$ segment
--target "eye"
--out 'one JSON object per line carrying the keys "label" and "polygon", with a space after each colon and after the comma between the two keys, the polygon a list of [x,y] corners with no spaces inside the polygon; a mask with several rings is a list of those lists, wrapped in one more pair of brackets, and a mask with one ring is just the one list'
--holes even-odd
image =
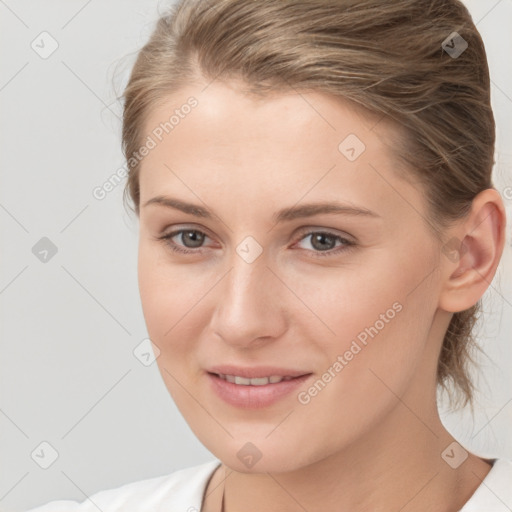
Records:
{"label": "eye", "polygon": [[[157,238],[166,244],[170,249],[178,253],[189,254],[201,252],[197,250],[208,236],[204,233],[198,230],[192,229],[180,229],[159,237]],[[183,243],[184,247],[172,240],[176,237]]]}
{"label": "eye", "polygon": [[[324,231],[310,231],[301,238],[301,242],[309,238],[311,247],[313,248],[314,257],[320,257],[333,256],[345,251],[349,250],[355,246],[355,242],[347,239],[336,234]],[[335,249],[337,240],[341,244]]]}
{"label": "eye", "polygon": [[[309,231],[301,237],[300,242],[310,238],[310,242],[313,249],[305,249],[316,257],[324,257],[337,255],[352,248],[356,245],[355,242],[336,234],[325,231]],[[205,239],[210,238],[204,232],[194,229],[179,229],[163,235],[157,238],[173,251],[178,253],[187,254],[197,254],[202,252],[201,249]],[[336,242],[340,243],[336,249]]]}

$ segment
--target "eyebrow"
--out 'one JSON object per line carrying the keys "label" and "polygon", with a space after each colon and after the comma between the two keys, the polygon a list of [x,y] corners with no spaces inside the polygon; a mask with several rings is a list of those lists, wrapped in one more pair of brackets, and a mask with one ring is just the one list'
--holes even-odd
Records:
{"label": "eyebrow", "polygon": [[[337,202],[318,202],[297,206],[287,207],[275,213],[272,218],[272,221],[277,224],[282,222],[322,214],[337,214],[372,217],[378,218],[380,215],[373,211],[363,207],[358,207]],[[188,214],[207,219],[211,219],[215,216],[206,208],[199,205],[185,202],[172,197],[162,196],[155,196],[144,203],[143,207],[153,204],[157,204],[169,208],[176,209]]]}

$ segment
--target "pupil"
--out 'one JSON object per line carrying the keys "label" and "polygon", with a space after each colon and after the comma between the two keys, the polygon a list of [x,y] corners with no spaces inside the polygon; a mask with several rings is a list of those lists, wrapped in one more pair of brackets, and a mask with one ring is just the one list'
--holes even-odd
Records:
{"label": "pupil", "polygon": [[[334,244],[333,237],[327,234],[323,234],[321,233],[314,236],[313,237],[313,242],[312,244],[315,248],[320,249],[326,249],[325,242],[326,239],[330,239],[332,243],[327,243],[327,249],[330,249],[334,247]],[[321,242],[320,243],[319,247],[315,246],[317,242]]]}
{"label": "pupil", "polygon": [[187,234],[186,238],[187,240],[192,242],[194,244],[193,245],[189,247],[199,247],[201,244],[203,240],[201,235],[196,231],[187,231],[186,234]]}

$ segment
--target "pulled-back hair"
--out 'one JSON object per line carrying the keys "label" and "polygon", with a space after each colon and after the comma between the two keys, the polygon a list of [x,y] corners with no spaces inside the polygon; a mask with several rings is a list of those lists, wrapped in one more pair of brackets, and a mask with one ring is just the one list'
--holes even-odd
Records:
{"label": "pulled-back hair", "polygon": [[[151,112],[171,94],[192,83],[236,79],[247,86],[244,92],[262,95],[283,90],[310,90],[327,93],[362,106],[380,117],[385,117],[400,127],[399,141],[393,148],[396,156],[404,165],[408,177],[423,187],[428,206],[428,222],[440,240],[443,229],[469,212],[473,198],[482,190],[493,187],[491,177],[494,156],[495,126],[490,101],[490,81],[484,45],[467,9],[456,0],[259,0],[181,0],[160,18],[149,40],[139,53],[123,94],[124,106],[122,137],[123,151],[130,167],[125,192],[139,214],[139,182],[140,160],[132,158],[143,143],[145,124]],[[468,371],[476,345],[473,329],[481,304],[479,300],[473,307],[453,315],[443,341],[437,367],[437,384],[450,392],[450,401],[472,405],[474,386]]]}

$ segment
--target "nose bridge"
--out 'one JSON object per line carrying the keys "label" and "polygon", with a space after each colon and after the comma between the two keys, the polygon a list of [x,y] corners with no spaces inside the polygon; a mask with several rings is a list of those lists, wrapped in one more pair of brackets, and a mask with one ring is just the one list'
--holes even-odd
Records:
{"label": "nose bridge", "polygon": [[230,262],[231,269],[227,279],[228,294],[234,300],[234,304],[238,304],[241,308],[246,302],[249,306],[252,301],[257,301],[261,294],[265,294],[265,285],[269,279],[271,273],[267,267],[269,263],[268,258],[268,251],[264,250],[264,246],[251,235],[244,237],[240,243],[234,247],[231,255]]}
{"label": "nose bridge", "polygon": [[257,314],[263,312],[263,306],[268,303],[269,295],[268,297],[269,278],[273,276],[267,267],[266,257],[260,256],[253,261],[249,262],[238,254],[234,254],[231,260],[231,269],[229,273],[226,277],[222,302],[227,312],[235,318],[238,314],[243,317],[248,322],[250,313]]}
{"label": "nose bridge", "polygon": [[212,321],[212,326],[216,333],[227,341],[242,343],[247,343],[256,338],[279,335],[279,329],[283,328],[282,302],[279,298],[280,294],[275,288],[279,282],[267,267],[268,261],[262,250],[256,255],[256,247],[252,241],[246,240],[236,248],[230,261],[230,268],[222,283],[216,296],[217,301]]}

